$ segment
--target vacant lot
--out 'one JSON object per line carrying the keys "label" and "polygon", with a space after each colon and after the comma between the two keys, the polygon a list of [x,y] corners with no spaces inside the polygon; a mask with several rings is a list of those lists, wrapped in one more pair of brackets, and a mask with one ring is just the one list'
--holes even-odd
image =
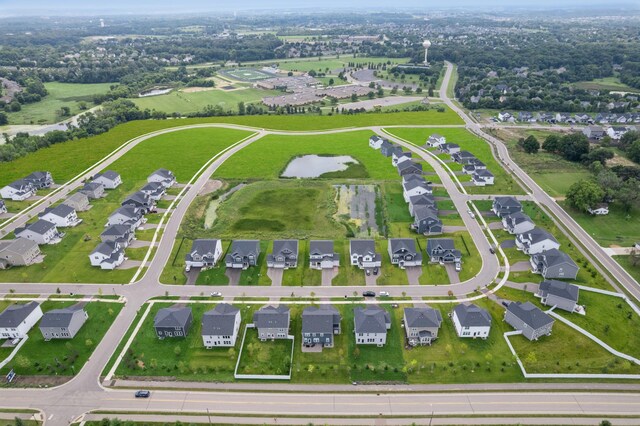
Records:
{"label": "vacant lot", "polygon": [[272,341],[261,342],[258,336],[257,329],[247,329],[245,340],[240,357],[240,362],[238,366],[238,374],[279,375],[285,375],[289,373],[291,365],[291,352],[293,341],[286,339],[280,339]]}
{"label": "vacant lot", "polygon": [[351,62],[365,66],[370,63],[379,63],[398,64],[408,62],[408,58],[390,58],[380,57],[376,58],[372,57],[360,58],[346,57],[343,59],[324,59],[320,58],[312,60],[284,61],[280,61],[279,64],[280,69],[303,72],[314,70],[321,73],[330,73],[331,71],[340,70],[348,66],[348,63]]}
{"label": "vacant lot", "polygon": [[605,77],[588,81],[584,81],[573,83],[574,86],[585,90],[619,91],[630,92],[638,92],[638,89],[633,88],[621,82],[618,77]]}
{"label": "vacant lot", "polygon": [[631,246],[636,242],[640,241],[640,208],[636,207],[627,212],[614,203],[609,206],[609,214],[602,216],[592,215],[586,212],[577,210],[571,207],[565,202],[561,202],[562,207],[600,244],[604,246],[620,246],[627,247]]}

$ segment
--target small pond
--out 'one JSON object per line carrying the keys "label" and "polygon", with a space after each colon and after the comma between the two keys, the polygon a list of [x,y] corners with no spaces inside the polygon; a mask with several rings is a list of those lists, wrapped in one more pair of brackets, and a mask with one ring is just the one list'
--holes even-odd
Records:
{"label": "small pond", "polygon": [[293,159],[287,166],[281,177],[296,178],[316,178],[326,173],[346,170],[350,164],[357,164],[356,160],[349,156],[329,156],[305,155]]}

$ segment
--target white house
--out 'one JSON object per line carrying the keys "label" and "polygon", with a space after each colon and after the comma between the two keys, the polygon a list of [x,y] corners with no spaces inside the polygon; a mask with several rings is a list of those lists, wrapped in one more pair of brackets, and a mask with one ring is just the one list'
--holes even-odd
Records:
{"label": "white house", "polygon": [[231,347],[235,346],[241,323],[241,316],[240,311],[237,307],[224,303],[219,303],[215,308],[204,313],[202,320],[201,335],[204,346],[208,349],[216,347]]}
{"label": "white house", "polygon": [[516,246],[518,250],[530,255],[537,254],[547,250],[557,249],[561,246],[558,242],[550,233],[543,229],[536,227],[530,231],[525,232],[516,235]]}
{"label": "white house", "polygon": [[166,188],[170,187],[176,183],[176,179],[173,173],[166,169],[162,168],[155,171],[147,177],[147,182],[159,182],[163,184]]}
{"label": "white house", "polygon": [[25,304],[14,304],[6,308],[0,315],[0,338],[5,339],[9,339],[24,338],[31,329],[40,319],[43,315],[40,305],[36,302],[30,302]]}
{"label": "white house", "polygon": [[428,147],[440,147],[440,146],[445,144],[446,142],[446,138],[440,134],[434,133],[428,138],[425,144]]}
{"label": "white house", "polygon": [[494,185],[494,175],[486,169],[481,169],[475,171],[472,175],[472,182],[477,186]]}
{"label": "white house", "polygon": [[423,181],[416,180],[414,181],[409,181],[403,184],[403,197],[406,203],[410,201],[411,197],[418,195],[429,194],[433,193],[432,192],[432,187],[428,185]]}
{"label": "white house", "polygon": [[497,117],[499,121],[504,122],[513,122],[516,120],[515,119],[511,113],[504,111],[500,111],[502,112],[499,112]]}
{"label": "white house", "polygon": [[127,225],[134,229],[140,226],[144,222],[144,218],[142,209],[132,205],[128,205],[119,208],[110,215],[105,226],[106,227],[114,225]]}
{"label": "white house", "polygon": [[32,224],[22,228],[16,228],[14,232],[17,237],[25,238],[35,242],[40,245],[47,244],[56,244],[60,242],[63,235],[58,232],[55,224],[45,220],[41,219]]}
{"label": "white house", "polygon": [[47,208],[41,216],[40,215],[41,219],[45,220],[54,224],[58,227],[74,227],[81,223],[82,219],[78,218],[77,214],[74,208],[65,204],[61,204],[53,208]]}
{"label": "white house", "polygon": [[487,311],[473,304],[468,305],[460,304],[453,309],[451,316],[457,335],[462,338],[479,338],[486,339],[489,334],[491,326],[491,316]]}
{"label": "white house", "polygon": [[36,188],[29,182],[23,179],[20,179],[5,186],[0,189],[0,196],[4,199],[10,199],[14,201],[22,201],[36,194]]}
{"label": "white house", "polygon": [[350,257],[351,265],[358,266],[360,269],[381,267],[381,254],[375,251],[375,240],[350,240]]}
{"label": "white house", "polygon": [[101,184],[106,189],[114,189],[118,187],[118,186],[122,184],[122,180],[120,175],[116,172],[111,170],[106,171],[95,175],[92,181],[94,183]]}
{"label": "white house", "polygon": [[193,267],[201,267],[215,266],[222,254],[222,247],[221,240],[217,239],[198,239],[193,241],[191,251],[185,255],[185,266],[188,271]]}
{"label": "white house", "polygon": [[386,344],[387,332],[391,326],[391,318],[389,313],[381,307],[374,305],[368,305],[364,308],[359,307],[354,309],[354,331],[356,344],[361,344],[383,346]]}
{"label": "white house", "polygon": [[609,207],[607,203],[601,203],[587,209],[588,212],[593,215],[607,215],[609,212]]}
{"label": "white house", "polygon": [[412,154],[409,152],[394,152],[392,155],[392,165],[395,166],[405,161],[408,161],[412,159]]}
{"label": "white house", "polygon": [[369,138],[369,146],[374,149],[380,149],[382,145],[382,144],[385,139],[377,135],[374,135]]}
{"label": "white house", "polygon": [[114,241],[109,241],[107,242],[101,242],[89,255],[90,262],[92,266],[98,266],[102,269],[107,270],[112,270],[121,265],[125,261],[124,244]]}

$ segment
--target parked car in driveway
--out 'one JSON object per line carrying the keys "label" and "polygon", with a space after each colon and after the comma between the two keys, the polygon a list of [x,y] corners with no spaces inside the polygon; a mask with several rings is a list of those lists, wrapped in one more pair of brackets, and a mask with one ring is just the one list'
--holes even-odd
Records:
{"label": "parked car in driveway", "polygon": [[138,398],[146,398],[150,397],[150,391],[146,390],[139,390],[135,392],[135,397]]}
{"label": "parked car in driveway", "polygon": [[376,295],[377,294],[373,291],[363,291],[362,295],[364,296],[362,297],[375,297]]}

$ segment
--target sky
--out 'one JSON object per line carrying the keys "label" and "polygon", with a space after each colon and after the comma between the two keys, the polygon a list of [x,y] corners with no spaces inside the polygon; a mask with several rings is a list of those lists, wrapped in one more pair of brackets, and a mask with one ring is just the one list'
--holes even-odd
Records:
{"label": "sky", "polygon": [[[315,8],[326,11],[348,8],[366,11],[375,8],[387,8],[394,3],[387,0],[312,0],[178,0],[47,0],[0,0],[0,15],[38,15],[69,14],[93,15],[107,12],[114,13],[165,13],[178,12],[182,13],[203,12],[284,9],[310,9]],[[639,6],[637,0],[539,0],[532,1],[495,0],[403,0],[401,4],[402,8],[436,9],[466,7],[488,11],[492,8],[503,10],[516,7],[521,8],[528,5],[533,9],[550,8],[601,6],[611,6],[614,1],[618,5],[626,4]]]}

